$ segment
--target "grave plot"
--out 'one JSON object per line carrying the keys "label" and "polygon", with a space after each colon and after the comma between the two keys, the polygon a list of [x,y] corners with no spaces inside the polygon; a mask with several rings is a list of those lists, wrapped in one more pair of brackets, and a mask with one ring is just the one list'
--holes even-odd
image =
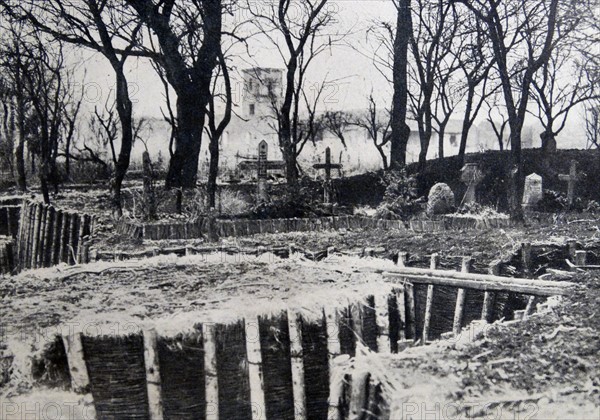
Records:
{"label": "grave plot", "polygon": [[[469,274],[469,259],[463,265],[463,273],[437,269],[439,256],[431,256],[431,269],[409,268],[407,254],[400,254],[397,266],[391,261],[337,257],[318,263],[302,260],[281,260],[265,253],[268,263],[254,257],[242,262],[222,262],[222,256],[175,258],[158,257],[150,260],[94,264],[62,270],[48,269],[15,277],[14,285],[2,287],[9,325],[23,326],[7,334],[7,341],[14,346],[14,337],[40,348],[37,374],[55,386],[63,384],[88,395],[99,418],[243,418],[254,419],[307,418],[344,418],[385,411],[381,380],[361,358],[371,352],[391,354],[410,346],[428,344],[448,333],[457,338],[473,320],[496,319],[517,309],[506,304],[500,315],[496,306],[502,292],[543,298],[571,293],[574,284]],[[530,317],[534,310],[533,299],[529,299],[520,317]],[[453,313],[452,323],[447,321],[447,313]]]}

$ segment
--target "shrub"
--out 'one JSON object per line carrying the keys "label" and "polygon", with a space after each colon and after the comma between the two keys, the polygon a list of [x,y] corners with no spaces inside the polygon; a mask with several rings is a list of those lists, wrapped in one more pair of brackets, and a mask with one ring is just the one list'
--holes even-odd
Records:
{"label": "shrub", "polygon": [[497,210],[489,206],[482,205],[476,202],[469,202],[471,203],[466,203],[462,205],[457,209],[456,213],[461,214],[486,217],[492,216],[496,216],[500,214]]}
{"label": "shrub", "polygon": [[384,175],[382,180],[386,186],[384,197],[382,204],[377,208],[376,217],[385,219],[400,220],[407,220],[415,216],[423,210],[423,199],[418,197],[417,188],[417,179],[413,176],[408,176],[405,170],[394,172],[389,172]]}
{"label": "shrub", "polygon": [[252,215],[257,218],[261,219],[266,218],[286,218],[320,216],[328,213],[323,207],[321,203],[323,194],[318,184],[313,182],[307,178],[302,178],[294,185],[287,185],[283,186],[283,192],[276,196],[271,196],[269,202],[259,203],[252,208]]}
{"label": "shrub", "polygon": [[582,199],[578,197],[576,197],[570,209],[566,195],[566,194],[551,190],[543,190],[543,199],[539,201],[536,207],[536,210],[542,212],[560,212],[570,210],[581,211],[585,209],[585,205]]}

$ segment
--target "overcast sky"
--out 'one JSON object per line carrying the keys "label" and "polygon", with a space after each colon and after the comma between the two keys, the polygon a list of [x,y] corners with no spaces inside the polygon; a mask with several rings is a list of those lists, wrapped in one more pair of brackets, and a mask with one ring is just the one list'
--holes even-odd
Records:
{"label": "overcast sky", "polygon": [[[384,20],[394,22],[396,12],[391,0],[338,0],[331,2],[329,10],[337,12],[337,22],[329,28],[332,33],[344,33],[351,32],[340,45],[329,48],[314,62],[309,73],[309,91],[316,89],[327,79],[328,83],[322,94],[323,101],[320,110],[354,110],[366,108],[366,97],[372,89],[375,97],[380,103],[388,105],[391,93],[391,87],[374,67],[370,55],[366,41],[366,30],[373,22]],[[153,69],[146,60],[130,58],[127,65],[128,78],[136,116],[161,118],[161,108],[165,106],[162,86]],[[85,70],[85,104],[90,110],[95,106],[103,106],[106,96],[111,94],[114,83],[114,73],[103,57],[86,53],[78,53],[77,60],[82,63],[81,68]],[[250,41],[250,51],[253,57],[245,57],[231,61],[238,70],[250,67],[255,64],[266,67],[284,67],[281,59],[271,44],[258,37]],[[572,113],[570,122],[561,137],[583,139],[583,123],[580,110],[576,109]],[[234,72],[237,83],[234,82],[234,99],[241,101],[242,86],[238,73]],[[241,15],[235,19],[242,19],[247,16]],[[459,112],[452,118],[460,118]]]}

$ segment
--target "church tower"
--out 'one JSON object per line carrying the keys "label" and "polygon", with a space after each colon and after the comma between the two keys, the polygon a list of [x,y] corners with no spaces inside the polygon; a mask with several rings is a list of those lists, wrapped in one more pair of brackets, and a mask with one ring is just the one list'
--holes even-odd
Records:
{"label": "church tower", "polygon": [[283,93],[283,69],[255,67],[242,71],[244,80],[243,111],[243,117],[247,119],[253,119],[267,116],[274,115],[273,107],[280,104]]}

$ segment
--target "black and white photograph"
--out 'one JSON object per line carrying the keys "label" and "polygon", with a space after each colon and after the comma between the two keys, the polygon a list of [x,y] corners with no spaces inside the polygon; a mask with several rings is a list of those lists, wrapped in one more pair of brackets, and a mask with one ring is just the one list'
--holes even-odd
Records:
{"label": "black and white photograph", "polygon": [[0,420],[600,420],[600,0],[0,0]]}

